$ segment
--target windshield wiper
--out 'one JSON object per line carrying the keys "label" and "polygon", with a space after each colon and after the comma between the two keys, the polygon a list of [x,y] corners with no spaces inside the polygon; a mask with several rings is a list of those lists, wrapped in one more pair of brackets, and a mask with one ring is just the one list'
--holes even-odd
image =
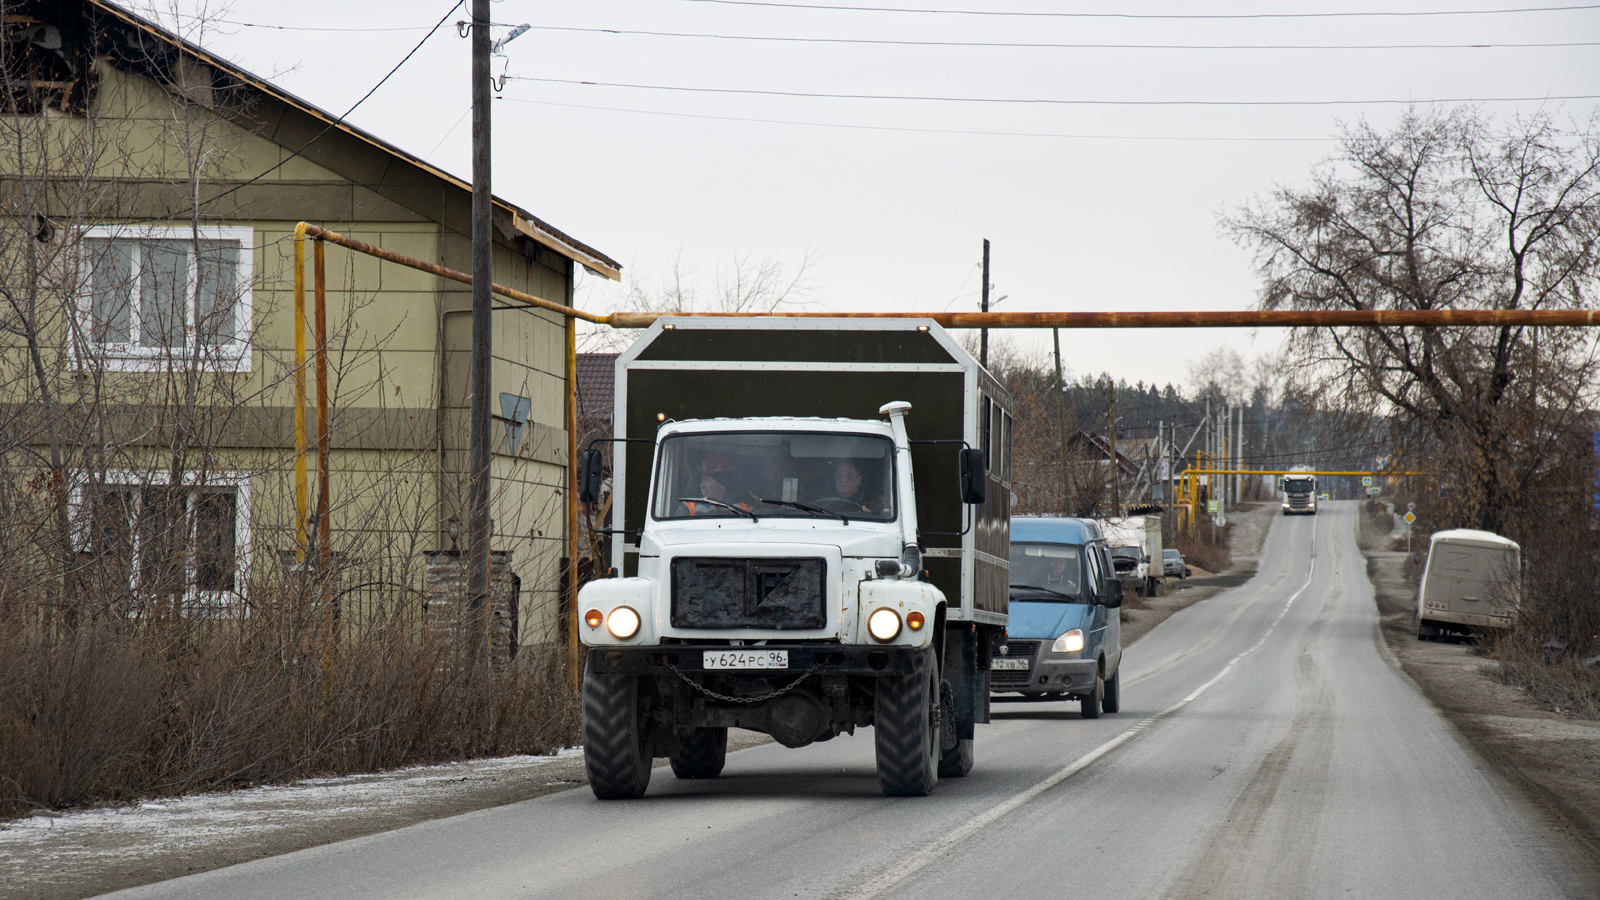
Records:
{"label": "windshield wiper", "polygon": [[1012,584],[1008,586],[1011,589],[1017,589],[1037,591],[1053,595],[1071,601],[1077,601],[1076,597],[1051,589],[1040,586],[1019,584]]}
{"label": "windshield wiper", "polygon": [[749,518],[754,522],[760,521],[757,516],[751,512],[734,505],[704,497],[688,497],[686,498],[678,498],[678,502],[683,503],[706,503],[727,509],[737,514],[745,516]]}
{"label": "windshield wiper", "polygon": [[795,508],[804,511],[823,516],[828,516],[837,518],[848,526],[850,519],[841,514],[814,506],[797,502],[764,498],[758,498],[761,503]]}

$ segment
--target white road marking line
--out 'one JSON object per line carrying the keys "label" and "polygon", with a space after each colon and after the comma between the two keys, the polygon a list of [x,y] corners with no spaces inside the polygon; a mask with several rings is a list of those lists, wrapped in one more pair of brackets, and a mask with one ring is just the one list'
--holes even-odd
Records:
{"label": "white road marking line", "polygon": [[1034,799],[1148,729],[1151,725],[1180,711],[1225,677],[1237,664],[1262,646],[1296,601],[1311,585],[1316,563],[1315,546],[1316,526],[1313,522],[1311,563],[1306,581],[1286,602],[1284,607],[1259,641],[1228,662],[1216,675],[1178,702],[1144,719],[1041,781],[972,819],[864,884],[839,896],[841,900],[872,900],[933,861],[967,838]]}

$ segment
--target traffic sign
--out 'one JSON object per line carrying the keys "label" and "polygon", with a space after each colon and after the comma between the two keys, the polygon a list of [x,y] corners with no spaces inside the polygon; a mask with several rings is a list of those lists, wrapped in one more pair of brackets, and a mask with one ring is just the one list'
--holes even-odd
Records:
{"label": "traffic sign", "polygon": [[1221,500],[1213,499],[1208,501],[1207,513],[1216,514],[1221,512]]}
{"label": "traffic sign", "polygon": [[1371,487],[1373,484],[1373,480],[1372,476],[1362,476],[1362,485],[1366,487]]}
{"label": "traffic sign", "polygon": [[1415,522],[1416,516],[1411,512],[1407,512],[1403,518],[1405,522],[1409,525]]}
{"label": "traffic sign", "polygon": [[1414,512],[1415,506],[1415,502],[1408,502],[1407,507],[1407,513]]}

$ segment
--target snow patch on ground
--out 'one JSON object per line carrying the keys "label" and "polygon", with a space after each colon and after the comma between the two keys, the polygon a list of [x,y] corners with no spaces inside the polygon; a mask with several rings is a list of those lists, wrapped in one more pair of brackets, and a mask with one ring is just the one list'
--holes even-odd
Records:
{"label": "snow patch on ground", "polygon": [[149,801],[131,805],[39,814],[0,824],[0,884],[28,872],[36,877],[41,867],[65,869],[117,858],[141,858],[153,853],[202,848],[222,842],[249,843],[268,834],[300,829],[343,816],[368,816],[385,808],[402,807],[450,796],[464,783],[528,778],[557,760],[582,756],[581,748],[568,748],[553,756],[511,756],[337,777],[309,779],[288,784]]}

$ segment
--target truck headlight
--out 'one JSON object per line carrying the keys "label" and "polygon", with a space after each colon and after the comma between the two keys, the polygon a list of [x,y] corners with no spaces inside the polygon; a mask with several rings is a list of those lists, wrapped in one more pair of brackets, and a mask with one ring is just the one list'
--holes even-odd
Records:
{"label": "truck headlight", "polygon": [[620,640],[626,640],[637,634],[640,628],[641,622],[639,614],[631,608],[626,606],[620,606],[613,609],[606,618],[606,625],[609,632],[616,638]]}
{"label": "truck headlight", "polygon": [[886,643],[895,639],[901,631],[901,621],[899,615],[891,609],[885,608],[878,608],[869,615],[867,622],[868,631],[875,640]]}
{"label": "truck headlight", "polygon": [[1055,653],[1081,652],[1085,645],[1082,629],[1074,628],[1059,636],[1051,646],[1051,651]]}

